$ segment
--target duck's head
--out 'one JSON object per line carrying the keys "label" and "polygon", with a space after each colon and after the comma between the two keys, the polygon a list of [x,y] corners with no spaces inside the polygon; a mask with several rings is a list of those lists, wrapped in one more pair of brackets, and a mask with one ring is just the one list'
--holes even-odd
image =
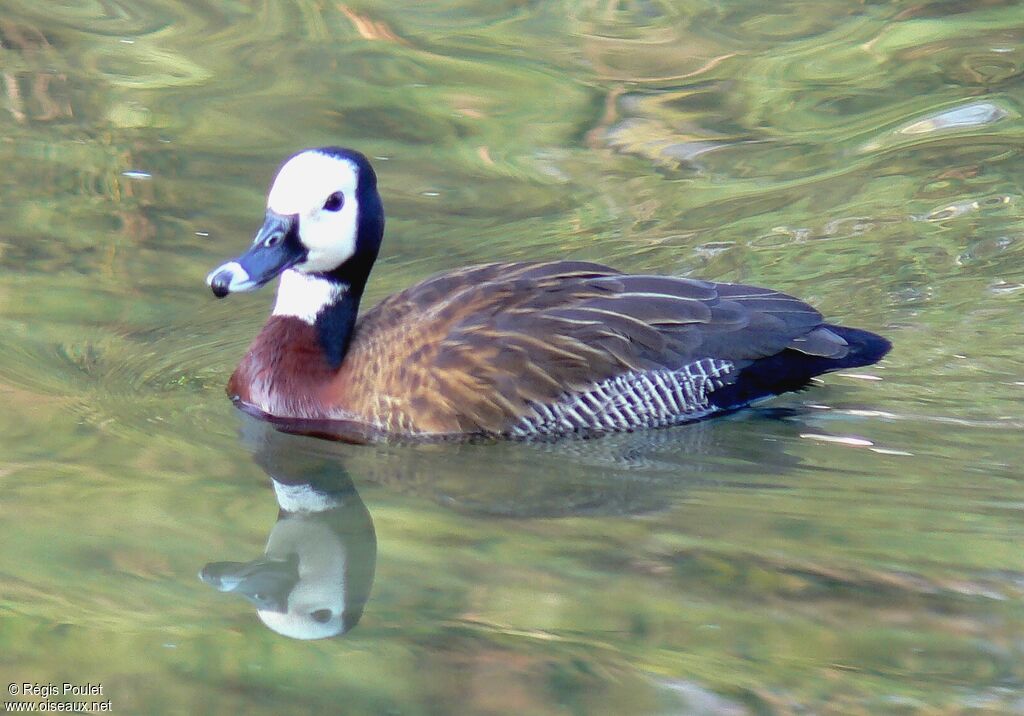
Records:
{"label": "duck's head", "polygon": [[255,290],[287,270],[350,287],[357,283],[359,292],[378,253],[383,233],[384,217],[375,172],[364,155],[351,149],[328,147],[304,151],[289,158],[279,170],[269,192],[265,219],[249,250],[241,256],[214,269],[206,279],[216,297],[224,297],[230,293]]}

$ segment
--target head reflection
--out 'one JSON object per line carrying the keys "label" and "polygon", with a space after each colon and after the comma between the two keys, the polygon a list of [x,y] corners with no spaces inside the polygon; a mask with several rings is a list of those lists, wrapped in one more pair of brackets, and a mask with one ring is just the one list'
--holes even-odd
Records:
{"label": "head reflection", "polygon": [[257,464],[270,476],[279,507],[278,518],[269,535],[263,555],[246,562],[211,562],[198,574],[202,581],[220,591],[238,594],[253,604],[262,623],[277,633],[296,639],[318,639],[344,634],[358,623],[372,586],[376,559],[376,538],[372,520],[336,454],[317,449],[317,440],[284,434],[266,424],[247,418],[243,428],[243,442],[249,447]]}

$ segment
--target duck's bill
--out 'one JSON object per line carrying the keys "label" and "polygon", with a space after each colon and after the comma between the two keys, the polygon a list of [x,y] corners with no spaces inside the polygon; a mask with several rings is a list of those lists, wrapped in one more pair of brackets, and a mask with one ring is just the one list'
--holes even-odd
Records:
{"label": "duck's bill", "polygon": [[298,567],[298,558],[293,555],[285,560],[262,557],[249,562],[221,562],[207,564],[198,575],[202,581],[220,591],[235,593],[244,597],[261,610],[286,612],[288,596],[299,580]]}
{"label": "duck's bill", "polygon": [[218,267],[208,274],[206,281],[218,299],[232,293],[256,290],[290,267],[304,260],[306,252],[298,236],[296,218],[281,215],[268,211],[263,225],[257,234],[250,249],[243,255]]}

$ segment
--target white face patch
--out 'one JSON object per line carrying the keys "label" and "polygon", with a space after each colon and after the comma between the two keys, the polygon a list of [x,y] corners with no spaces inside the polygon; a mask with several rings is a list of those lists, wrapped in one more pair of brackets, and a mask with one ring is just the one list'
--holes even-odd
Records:
{"label": "white face patch", "polygon": [[328,306],[336,303],[347,290],[349,286],[302,273],[294,269],[288,269],[281,274],[276,303],[272,315],[296,317],[311,325],[315,323],[317,315]]}
{"label": "white face patch", "polygon": [[[338,267],[355,253],[357,228],[358,204],[355,194],[358,182],[358,166],[346,159],[328,155],[314,150],[300,153],[288,160],[277,174],[268,196],[267,206],[270,210],[285,216],[298,215],[300,240],[308,250],[308,259],[294,268],[299,271],[309,273],[330,271]],[[337,193],[342,196],[343,204],[338,211],[330,211],[323,208],[329,197]]]}

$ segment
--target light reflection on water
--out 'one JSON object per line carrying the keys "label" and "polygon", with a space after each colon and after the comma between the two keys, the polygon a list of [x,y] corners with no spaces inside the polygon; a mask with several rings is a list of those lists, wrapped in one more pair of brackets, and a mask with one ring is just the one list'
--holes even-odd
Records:
{"label": "light reflection on water", "polygon": [[[10,3],[0,24],[3,226],[1,233],[0,476],[4,477],[0,662],[15,681],[100,680],[120,713],[345,711],[349,712],[700,713],[1000,713],[1020,711],[1023,566],[1020,555],[1022,378],[1020,369],[1022,36],[1014,3],[669,3],[225,3],[155,0],[133,3]],[[221,388],[266,314],[271,295],[214,304],[201,282],[207,268],[245,242],[261,218],[264,191],[281,159],[296,148],[346,142],[375,157],[390,224],[368,303],[433,272],[477,261],[573,256],[623,267],[769,285],[805,297],[832,318],[888,334],[896,348],[882,364],[728,419],[671,430],[549,445],[343,446],[272,434],[238,421]],[[246,602],[217,594],[194,576],[208,562],[259,559],[307,528],[325,538],[326,598],[362,611],[339,638],[297,642],[264,628]],[[304,485],[294,473],[338,476],[351,513],[334,520],[282,514],[269,477]],[[270,579],[279,599],[294,576],[285,554]]]}

